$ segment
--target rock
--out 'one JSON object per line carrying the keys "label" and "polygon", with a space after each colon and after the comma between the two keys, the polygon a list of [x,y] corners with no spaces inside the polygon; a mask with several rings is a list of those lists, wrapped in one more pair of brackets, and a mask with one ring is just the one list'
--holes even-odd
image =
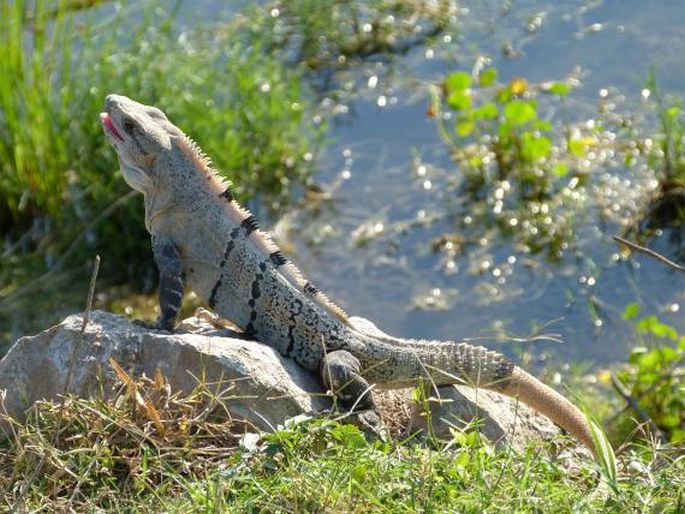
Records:
{"label": "rock", "polygon": [[436,396],[435,389],[429,389],[430,422],[420,406],[414,405],[409,429],[410,433],[419,430],[429,433],[439,439],[451,439],[453,428],[460,429],[475,421],[480,432],[497,447],[510,446],[521,451],[528,441],[536,439],[552,439],[560,434],[560,430],[551,420],[522,403],[493,391],[478,389],[462,385],[438,387]]}
{"label": "rock", "polygon": [[[244,339],[241,334],[229,329],[218,329],[201,319],[193,317],[182,322],[174,333],[151,330],[133,323],[124,317],[101,311],[94,311],[81,339],[83,314],[71,315],[61,323],[35,336],[20,338],[0,362],[0,399],[5,389],[4,407],[10,416],[22,420],[27,407],[41,399],[58,401],[68,380],[68,393],[83,397],[115,391],[117,376],[108,360],[113,359],[132,377],[154,377],[158,368],[166,378],[172,391],[192,392],[201,380],[219,392],[231,388],[226,406],[231,416],[245,421],[258,429],[269,430],[295,416],[329,410],[333,404],[321,388],[318,377],[265,345]],[[441,402],[431,402],[433,434],[450,438],[449,425],[461,426],[457,418],[472,420],[477,414],[483,421],[480,427],[483,434],[497,444],[505,443],[520,449],[529,438],[558,432],[550,421],[527,408],[495,393],[461,386],[439,388]],[[408,419],[406,405],[410,395],[408,390],[403,392],[381,392],[376,394],[384,419]],[[426,429],[423,416],[415,415],[411,430]]]}
{"label": "rock", "polygon": [[79,396],[98,395],[109,390],[117,377],[108,359],[113,358],[129,375],[154,377],[157,367],[164,374],[172,390],[189,393],[197,386],[200,379],[218,391],[231,387],[228,407],[233,416],[247,421],[260,429],[274,428],[285,419],[303,413],[311,413],[330,407],[330,402],[321,395],[318,379],[291,360],[282,358],[269,347],[242,339],[239,334],[226,330],[219,330],[196,319],[191,319],[183,324],[184,333],[170,333],[146,329],[120,316],[95,310],[85,330],[82,343],[78,344],[83,320],[82,314],[70,315],[62,323],[35,336],[20,338],[0,362],[0,390],[6,389],[5,408],[11,416],[21,420],[26,408],[39,399],[57,400],[64,392],[70,364],[76,358],[67,392]]}

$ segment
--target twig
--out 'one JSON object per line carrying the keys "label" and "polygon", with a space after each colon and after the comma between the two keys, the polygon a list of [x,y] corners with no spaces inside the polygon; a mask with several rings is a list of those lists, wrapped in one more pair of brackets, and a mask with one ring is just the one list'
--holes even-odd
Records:
{"label": "twig", "polygon": [[71,380],[76,361],[76,358],[84,339],[85,330],[89,321],[93,301],[95,286],[99,269],[100,261],[100,256],[96,255],[93,266],[86,305],[80,332],[72,353],[65,381],[63,395],[66,396]]}
{"label": "twig", "polygon": [[685,267],[682,266],[672,261],[660,254],[652,250],[627,240],[619,236],[614,235],[613,238],[616,241],[634,250],[645,254],[659,261],[676,270],[681,272],[685,272]]}
{"label": "twig", "polygon": [[[84,315],[80,333],[73,349],[65,382],[64,391],[63,395],[65,398],[70,383],[74,368],[77,354],[83,341],[85,330],[89,320],[94,294],[95,285],[99,269],[100,259],[99,255],[96,255],[94,263],[86,305],[86,309]],[[49,453],[45,452],[40,461],[35,467],[24,483],[20,487],[18,496],[11,509],[12,513],[18,511],[19,504],[23,502],[26,492],[33,483],[38,475],[42,472]],[[64,397],[60,407],[60,409],[52,442],[53,447],[57,444],[63,421],[64,413]]]}

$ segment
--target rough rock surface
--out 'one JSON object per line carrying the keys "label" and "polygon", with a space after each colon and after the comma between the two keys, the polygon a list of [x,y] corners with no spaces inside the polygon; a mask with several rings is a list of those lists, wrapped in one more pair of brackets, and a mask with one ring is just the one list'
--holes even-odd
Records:
{"label": "rough rock surface", "polygon": [[[524,448],[527,441],[537,438],[552,439],[560,434],[560,429],[547,418],[533,410],[526,405],[508,397],[487,390],[477,389],[462,385],[440,387],[437,391],[432,389],[428,391],[430,396],[429,400],[431,421],[430,432],[439,439],[451,438],[451,429],[462,429],[474,421],[482,435],[499,447],[508,445],[520,450]],[[410,430],[427,430],[427,416],[422,413],[420,406],[413,406]]]}
{"label": "rough rock surface", "polygon": [[[132,376],[154,376],[157,369],[161,370],[173,391],[191,392],[200,380],[219,391],[230,387],[230,399],[226,405],[232,416],[242,419],[260,429],[270,429],[297,415],[331,409],[331,404],[316,376],[263,344],[243,339],[239,333],[226,329],[219,329],[197,318],[186,319],[173,334],[146,329],[123,317],[102,311],[94,311],[81,339],[83,316],[78,314],[67,317],[63,322],[37,335],[19,339],[0,362],[0,399],[4,390],[4,407],[11,416],[21,419],[26,408],[39,399],[57,400],[65,391],[65,385],[71,368],[68,393],[80,396],[97,395],[110,390],[117,377],[108,361],[111,357]],[[477,416],[481,419],[480,431],[494,443],[522,447],[527,439],[554,435],[559,431],[548,419],[532,411],[524,405],[492,392],[463,386],[441,387],[438,392],[442,402],[430,401],[433,433],[439,437],[449,437],[449,426],[459,427]],[[390,391],[376,394],[385,419],[402,417],[400,405],[409,400],[410,393]],[[410,431],[425,428],[425,418],[416,408]]]}
{"label": "rough rock surface", "polygon": [[321,394],[317,379],[289,359],[283,359],[267,346],[240,339],[240,334],[227,330],[218,330],[193,318],[184,323],[179,332],[171,333],[146,329],[121,316],[95,310],[86,328],[82,342],[78,344],[83,320],[82,314],[71,315],[61,323],[35,336],[20,338],[0,362],[0,390],[6,389],[5,407],[10,415],[21,418],[24,409],[38,399],[55,399],[64,392],[72,355],[76,359],[67,392],[80,396],[92,395],[108,391],[116,376],[109,362],[111,357],[130,375],[136,377],[142,374],[152,378],[159,367],[174,391],[192,392],[200,380],[219,391],[231,386],[230,412],[236,417],[250,421],[258,428],[267,429],[283,422],[285,418],[326,408],[330,403]]}

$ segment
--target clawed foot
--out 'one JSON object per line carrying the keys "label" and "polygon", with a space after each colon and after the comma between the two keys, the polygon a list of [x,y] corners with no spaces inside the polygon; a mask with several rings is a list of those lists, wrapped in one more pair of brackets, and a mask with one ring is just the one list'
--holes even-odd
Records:
{"label": "clawed foot", "polygon": [[370,410],[365,411],[354,412],[349,415],[349,420],[363,432],[366,435],[373,439],[378,439],[384,442],[388,441],[388,431],[377,412]]}
{"label": "clawed foot", "polygon": [[200,307],[195,310],[193,316],[201,320],[205,321],[209,323],[213,326],[218,329],[226,329],[231,330],[235,332],[242,332],[242,330],[235,324],[204,308]]}

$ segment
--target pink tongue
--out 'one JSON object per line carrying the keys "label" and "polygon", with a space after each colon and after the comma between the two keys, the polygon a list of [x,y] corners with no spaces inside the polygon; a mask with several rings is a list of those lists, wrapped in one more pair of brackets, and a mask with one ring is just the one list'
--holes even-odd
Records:
{"label": "pink tongue", "polygon": [[104,127],[104,129],[114,137],[123,143],[124,139],[117,130],[108,113],[102,112],[104,113],[100,113],[100,120]]}

